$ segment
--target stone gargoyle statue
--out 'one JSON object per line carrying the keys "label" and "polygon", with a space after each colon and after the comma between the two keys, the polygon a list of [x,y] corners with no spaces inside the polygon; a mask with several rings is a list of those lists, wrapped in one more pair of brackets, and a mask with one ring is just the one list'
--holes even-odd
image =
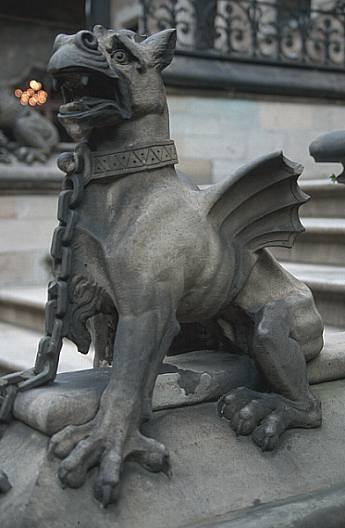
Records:
{"label": "stone gargoyle statue", "polygon": [[58,144],[59,138],[57,130],[51,122],[37,111],[29,107],[23,107],[7,88],[0,88],[0,163],[11,163],[14,159],[27,164],[35,162],[43,163],[47,161],[51,153]]}
{"label": "stone gargoyle statue", "polygon": [[219,412],[239,435],[249,435],[264,450],[274,450],[284,430],[297,427],[306,428],[318,427],[321,422],[320,402],[310,393],[306,372],[306,362],[317,356],[323,347],[323,326],[309,289],[283,269],[266,248],[270,246],[291,247],[297,233],[303,231],[298,214],[299,206],[307,200],[297,183],[303,167],[286,159],[280,152],[268,155],[242,168],[221,183],[201,191],[173,167],[178,162],[174,142],[170,139],[167,102],[161,72],[172,61],[176,40],[176,30],[168,29],[147,38],[128,30],[108,30],[98,25],[93,30],[58,36],[48,69],[61,88],[64,99],[59,118],[78,145],[75,152],[61,155],[59,163],[66,176],[58,207],[59,224],[53,236],[52,253],[55,264],[55,280],[49,287],[46,315],[46,336],[41,340],[35,366],[32,371],[9,375],[2,379],[2,419],[8,418],[17,391],[49,382],[55,378],[63,336],[71,339],[82,353],[88,353],[93,333],[97,365],[105,361],[112,365],[110,381],[101,398],[98,411],[91,421],[80,426],[70,425],[51,438],[51,453],[62,459],[58,476],[66,487],[82,487],[90,467],[99,466],[94,495],[105,506],[117,499],[124,460],[134,460],[152,472],[169,472],[169,456],[165,446],[141,433],[141,424],[151,416],[151,400],[156,378],[163,360],[184,323],[197,322],[222,332],[225,339],[253,357],[266,381],[267,393],[238,387],[219,401]]}

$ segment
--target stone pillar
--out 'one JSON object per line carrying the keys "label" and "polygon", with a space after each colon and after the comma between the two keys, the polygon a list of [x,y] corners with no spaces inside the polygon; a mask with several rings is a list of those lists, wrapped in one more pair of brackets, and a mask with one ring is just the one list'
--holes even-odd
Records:
{"label": "stone pillar", "polygon": [[87,0],[85,3],[86,16],[88,29],[92,29],[94,25],[99,24],[103,25],[105,27],[110,27],[110,0]]}
{"label": "stone pillar", "polygon": [[196,22],[195,31],[195,49],[202,50],[211,49],[214,47],[215,33],[215,19],[217,8],[217,0],[197,0],[194,4]]}

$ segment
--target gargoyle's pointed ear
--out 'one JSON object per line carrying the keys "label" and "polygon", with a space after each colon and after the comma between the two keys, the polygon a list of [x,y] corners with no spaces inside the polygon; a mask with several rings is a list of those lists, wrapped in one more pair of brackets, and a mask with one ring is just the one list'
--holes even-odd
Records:
{"label": "gargoyle's pointed ear", "polygon": [[144,41],[142,45],[150,49],[152,56],[152,60],[153,66],[161,71],[168,66],[171,62],[173,58],[175,50],[176,44],[176,29],[166,29],[149,37]]}

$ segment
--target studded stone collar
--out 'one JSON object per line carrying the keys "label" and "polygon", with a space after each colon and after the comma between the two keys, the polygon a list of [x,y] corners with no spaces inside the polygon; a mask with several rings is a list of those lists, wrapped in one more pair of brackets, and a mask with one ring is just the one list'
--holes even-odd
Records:
{"label": "studded stone collar", "polygon": [[91,153],[92,161],[92,166],[89,177],[85,184],[89,183],[90,181],[95,180],[112,177],[117,178],[130,174],[163,167],[178,163],[178,159],[175,145],[173,140],[167,140],[151,144],[137,145],[131,148],[124,150],[101,152],[96,151]]}

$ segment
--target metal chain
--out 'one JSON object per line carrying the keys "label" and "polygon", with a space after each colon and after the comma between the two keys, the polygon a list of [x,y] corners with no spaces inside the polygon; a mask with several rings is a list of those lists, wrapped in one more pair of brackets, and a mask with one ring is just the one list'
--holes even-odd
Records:
{"label": "metal chain", "polygon": [[83,166],[85,145],[78,145],[74,153],[62,153],[58,159],[58,166],[66,175],[63,182],[63,187],[59,196],[57,217],[60,222],[53,234],[51,249],[51,255],[53,259],[55,279],[48,286],[48,300],[45,307],[45,336],[40,340],[35,365],[32,369],[4,376],[0,380],[0,422],[6,423],[11,420],[13,405],[17,392],[27,390],[44,384],[55,379],[63,340],[68,332],[68,320],[66,316],[69,303],[68,283],[71,277],[72,255],[71,243],[78,215],[76,210],[82,199],[84,188]]}

